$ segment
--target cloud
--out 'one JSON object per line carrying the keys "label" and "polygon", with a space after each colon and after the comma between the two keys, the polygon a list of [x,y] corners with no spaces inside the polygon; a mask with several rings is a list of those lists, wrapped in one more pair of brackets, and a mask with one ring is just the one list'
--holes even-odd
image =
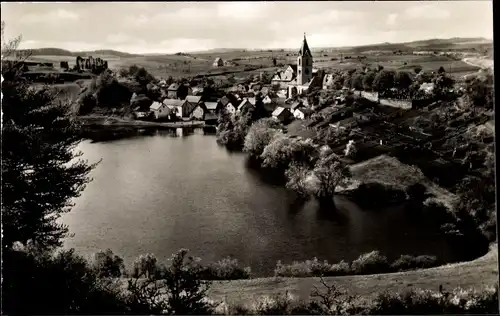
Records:
{"label": "cloud", "polygon": [[398,14],[396,13],[392,13],[387,16],[386,24],[390,25],[391,26],[395,25],[398,17]]}
{"label": "cloud", "polygon": [[439,6],[435,5],[440,3],[434,3],[432,4],[422,4],[414,5],[407,9],[406,9],[404,13],[407,18],[416,19],[448,19],[451,15],[449,11],[438,7]]}
{"label": "cloud", "polygon": [[58,9],[54,11],[50,11],[46,13],[33,13],[27,14],[22,18],[20,22],[24,24],[35,24],[39,23],[50,24],[58,24],[62,22],[67,22],[71,21],[75,22],[79,20],[79,16],[78,13],[63,9]]}

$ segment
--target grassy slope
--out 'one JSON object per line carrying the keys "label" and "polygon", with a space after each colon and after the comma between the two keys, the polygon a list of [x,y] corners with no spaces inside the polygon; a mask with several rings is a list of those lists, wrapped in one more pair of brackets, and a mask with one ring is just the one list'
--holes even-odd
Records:
{"label": "grassy slope", "polygon": [[[446,289],[450,290],[456,287],[469,288],[480,290],[486,287],[498,284],[498,251],[497,244],[494,244],[486,255],[475,260],[468,262],[451,264],[439,267],[421,270],[397,273],[357,276],[332,277],[324,278],[329,284],[333,283],[350,294],[363,296],[362,300],[370,300],[383,291],[398,291],[406,289],[417,288],[437,290],[440,284]],[[215,300],[224,300],[228,303],[248,304],[260,296],[271,296],[277,294],[283,294],[287,291],[301,299],[307,299],[314,285],[321,289],[319,278],[262,278],[258,279],[215,282],[210,290],[209,296]]]}
{"label": "grassy slope", "polygon": [[402,163],[397,158],[383,155],[367,160],[351,166],[351,170],[355,183],[370,182],[375,182],[404,190],[408,187],[416,183],[420,183],[428,189],[429,193],[433,194],[436,198],[450,207],[456,198],[456,196],[447,190],[438,186],[427,178],[415,168]]}

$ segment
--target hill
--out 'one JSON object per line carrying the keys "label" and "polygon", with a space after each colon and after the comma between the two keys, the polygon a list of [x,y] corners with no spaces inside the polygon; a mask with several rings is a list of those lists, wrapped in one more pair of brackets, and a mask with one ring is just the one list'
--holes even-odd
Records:
{"label": "hill", "polygon": [[[320,51],[327,50],[340,52],[341,51],[359,53],[367,51],[390,51],[399,50],[403,51],[426,50],[447,50],[492,47],[493,43],[492,40],[481,37],[465,38],[455,37],[446,39],[430,39],[399,43],[382,43],[356,46],[334,47],[320,47],[312,48],[313,51]],[[107,55],[121,58],[147,56],[170,55],[161,53],[149,54],[135,54],[106,49],[108,50],[101,50],[72,52],[67,50],[56,48],[39,48],[37,49],[32,49],[32,55],[72,56]],[[269,51],[261,49],[225,48],[215,48],[206,50],[193,52],[189,54],[210,54],[240,52]],[[271,51],[295,51],[295,49],[285,48],[276,48]]]}
{"label": "hill", "polygon": [[84,51],[74,52],[58,48],[37,48],[39,49],[20,50],[21,54],[30,51],[32,56],[71,56],[75,57],[80,56],[84,57],[88,56],[97,55],[101,55],[112,56],[121,58],[134,57],[143,56],[138,54],[132,54],[124,52],[113,50],[104,50]]}

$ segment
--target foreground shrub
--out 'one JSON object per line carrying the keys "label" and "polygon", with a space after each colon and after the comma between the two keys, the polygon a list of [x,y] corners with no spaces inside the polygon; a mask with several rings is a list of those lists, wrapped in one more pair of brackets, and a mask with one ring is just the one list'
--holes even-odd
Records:
{"label": "foreground shrub", "polygon": [[387,258],[379,253],[379,251],[374,251],[361,255],[360,257],[352,262],[351,266],[353,273],[358,274],[365,274],[384,273],[389,272],[390,268]]}
{"label": "foreground shrub", "polygon": [[370,302],[360,302],[356,296],[350,296],[344,291],[339,290],[335,285],[327,283],[321,278],[322,289],[314,288],[308,301],[300,301],[288,293],[281,295],[267,296],[256,299],[252,306],[232,305],[224,304],[225,308],[220,310],[220,314],[239,315],[255,314],[260,315],[364,315],[401,315],[452,314],[498,314],[498,288],[492,288],[479,292],[457,288],[450,292],[440,292],[418,289],[399,292],[388,292],[378,295],[376,299]]}
{"label": "foreground shrub", "polygon": [[114,277],[116,278],[121,276],[125,268],[122,258],[116,255],[109,249],[105,251],[101,251],[95,254],[94,255],[93,266],[99,277],[109,278],[110,277]]}
{"label": "foreground shrub", "polygon": [[426,290],[415,290],[397,293],[385,293],[381,294],[374,300],[373,305],[368,307],[367,313],[375,315],[400,315],[449,314],[460,314],[464,313],[471,314],[498,314],[498,288],[492,289],[487,289],[481,293],[457,288],[450,292],[437,292]]}

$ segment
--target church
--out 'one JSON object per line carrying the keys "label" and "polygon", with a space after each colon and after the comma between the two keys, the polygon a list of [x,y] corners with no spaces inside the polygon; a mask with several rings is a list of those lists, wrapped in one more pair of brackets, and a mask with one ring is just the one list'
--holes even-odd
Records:
{"label": "church", "polygon": [[305,35],[297,57],[297,65],[288,65],[285,71],[278,72],[273,78],[271,84],[278,84],[283,88],[287,88],[287,97],[293,97],[297,95],[300,95],[307,90],[310,86],[317,85],[321,86],[322,82],[322,78],[317,77],[316,73],[313,69],[313,58]]}

